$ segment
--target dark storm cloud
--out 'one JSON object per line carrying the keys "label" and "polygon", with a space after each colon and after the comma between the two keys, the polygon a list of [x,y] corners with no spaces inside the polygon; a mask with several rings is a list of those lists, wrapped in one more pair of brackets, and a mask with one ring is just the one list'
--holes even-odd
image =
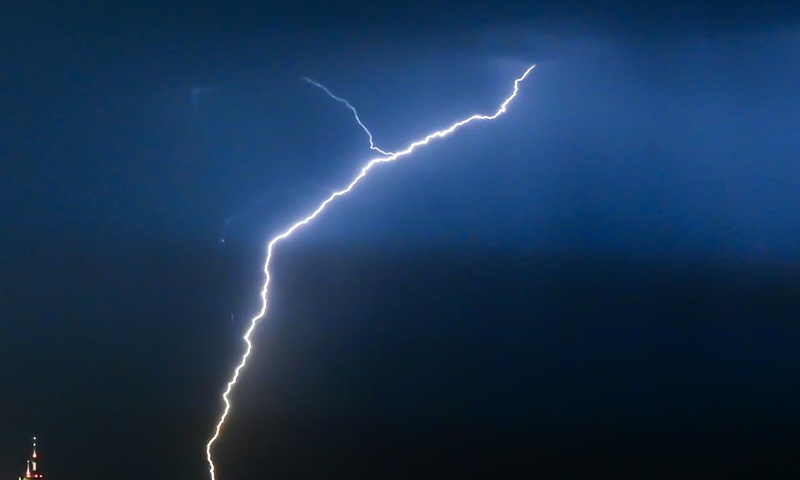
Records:
{"label": "dark storm cloud", "polygon": [[[127,478],[206,477],[203,448],[218,413],[220,389],[240,353],[242,327],[257,306],[265,239],[313,205],[320,195],[304,181],[337,188],[369,157],[367,144],[349,112],[297,79],[308,74],[352,102],[383,148],[396,149],[419,135],[476,111],[490,111],[529,62],[539,65],[502,122],[476,126],[405,161],[376,171],[356,192],[276,252],[272,315],[257,333],[254,359],[234,397],[235,411],[218,453],[223,477],[352,478],[365,476],[466,477],[479,470],[491,479],[510,466],[540,476],[558,476],[567,464],[594,470],[629,471],[638,478],[667,470],[719,476],[717,469],[796,469],[794,425],[798,423],[797,357],[799,196],[797,9],[786,2],[633,4],[614,2],[296,2],[77,4],[68,9],[18,2],[3,15],[0,197],[3,201],[0,348],[2,473],[20,475],[28,436],[39,432],[52,478],[76,477],[94,469]],[[208,84],[218,88],[192,108],[190,89]],[[262,198],[294,186],[304,193]],[[225,246],[217,241],[229,218]]]}
{"label": "dark storm cloud", "polygon": [[165,3],[161,2],[137,2],[133,4],[99,4],[92,2],[75,6],[67,17],[54,4],[49,7],[33,3],[18,3],[12,9],[16,28],[34,28],[42,22],[50,28],[87,31],[86,27],[91,25],[91,34],[105,36],[123,31],[182,33],[201,32],[206,37],[222,36],[236,40],[253,33],[275,32],[292,33],[300,31],[325,32],[333,37],[344,35],[349,31],[404,35],[404,40],[412,40],[416,34],[427,35],[469,30],[492,24],[503,25],[518,22],[535,22],[538,27],[555,27],[566,33],[572,29],[597,31],[623,35],[649,35],[660,32],[699,32],[762,29],[795,25],[800,19],[800,9],[788,2],[770,0],[755,4],[744,0],[724,2],[695,2],[685,1],[632,4],[621,0],[594,2],[571,0],[555,2],[527,2],[517,1],[483,2],[475,0],[438,0],[429,2],[392,0],[379,2],[348,0],[332,1],[310,0],[273,2],[245,1],[229,3],[206,1]]}

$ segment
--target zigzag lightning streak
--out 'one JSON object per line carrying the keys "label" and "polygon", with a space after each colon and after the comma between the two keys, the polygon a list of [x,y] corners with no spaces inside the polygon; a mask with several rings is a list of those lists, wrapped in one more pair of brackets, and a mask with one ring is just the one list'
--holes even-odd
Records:
{"label": "zigzag lightning streak", "polygon": [[334,192],[328,197],[312,212],[269,241],[267,245],[266,259],[264,266],[265,280],[261,292],[261,298],[262,302],[260,311],[251,319],[250,324],[243,337],[246,347],[240,362],[235,369],[231,379],[222,395],[225,407],[212,436],[206,447],[206,453],[211,480],[215,480],[215,468],[211,453],[211,448],[220,436],[221,429],[230,412],[231,405],[229,397],[240,376],[242,370],[245,366],[253,348],[251,337],[260,320],[264,318],[267,312],[267,297],[271,276],[269,268],[272,259],[275,246],[282,241],[288,238],[297,230],[313,221],[318,216],[336,199],[349,193],[368,173],[376,164],[392,162],[400,158],[411,154],[418,147],[426,145],[435,139],[446,137],[462,127],[474,121],[494,120],[506,112],[507,107],[517,95],[520,83],[528,76],[536,65],[531,65],[521,76],[514,81],[512,93],[503,101],[498,109],[491,115],[474,114],[453,124],[446,128],[429,134],[422,139],[413,142],[403,150],[396,152],[384,152],[372,144],[372,136],[360,120],[354,108],[345,100],[335,96],[323,86],[308,79],[305,80],[324,90],[335,99],[346,104],[353,112],[359,125],[367,132],[370,138],[370,147],[387,156],[370,159],[361,170],[345,188]]}

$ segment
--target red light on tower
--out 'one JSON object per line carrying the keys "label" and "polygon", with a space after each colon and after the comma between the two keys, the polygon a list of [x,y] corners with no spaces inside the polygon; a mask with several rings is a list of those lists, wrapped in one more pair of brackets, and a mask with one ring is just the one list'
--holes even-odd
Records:
{"label": "red light on tower", "polygon": [[38,455],[37,450],[36,437],[33,437],[32,453],[30,457],[27,461],[26,472],[25,477],[21,477],[20,480],[42,479],[43,475],[38,471]]}

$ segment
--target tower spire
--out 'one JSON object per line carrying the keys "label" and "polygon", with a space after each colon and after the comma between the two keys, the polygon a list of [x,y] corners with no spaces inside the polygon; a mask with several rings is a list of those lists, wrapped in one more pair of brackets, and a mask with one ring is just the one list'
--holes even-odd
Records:
{"label": "tower spire", "polygon": [[33,437],[33,442],[31,458],[27,460],[27,464],[25,477],[21,477],[20,480],[25,480],[42,479],[43,475],[38,472],[38,467],[37,462],[38,456],[36,448],[36,437]]}

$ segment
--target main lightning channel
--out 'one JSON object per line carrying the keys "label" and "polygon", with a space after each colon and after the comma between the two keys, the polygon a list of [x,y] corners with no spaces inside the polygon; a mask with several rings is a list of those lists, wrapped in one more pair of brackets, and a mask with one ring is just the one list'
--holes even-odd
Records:
{"label": "main lightning channel", "polygon": [[[300,228],[308,224],[316,218],[337,198],[345,195],[351,191],[368,173],[376,164],[392,162],[413,152],[419,147],[426,145],[435,139],[446,137],[465,125],[475,121],[494,120],[506,112],[508,106],[518,94],[520,84],[530,73],[536,65],[530,65],[523,74],[514,81],[512,93],[504,100],[496,111],[490,115],[474,114],[453,124],[446,128],[429,134],[420,140],[414,141],[401,151],[390,153],[384,153],[384,157],[373,158],[366,163],[346,187],[333,193],[320,203],[318,207],[309,214],[269,241],[264,266],[265,281],[261,291],[261,307],[259,312],[251,319],[249,327],[242,338],[246,345],[245,351],[222,395],[222,399],[225,406],[222,414],[206,447],[206,452],[211,480],[215,480],[215,467],[211,453],[211,448],[219,437],[223,425],[229,414],[231,405],[229,396],[237,382],[241,372],[245,366],[253,348],[251,337],[260,320],[266,316],[268,303],[267,297],[271,276],[269,268],[273,256],[274,248],[277,244],[289,237]],[[358,123],[370,134],[361,122],[352,106],[344,100],[333,97],[343,102],[355,113]],[[309,82],[327,90],[324,86],[309,80]]]}
{"label": "main lightning channel", "polygon": [[302,80],[322,90],[330,97],[336,101],[343,104],[352,112],[357,123],[367,135],[369,140],[371,150],[376,151],[384,155],[389,156],[394,155],[394,152],[385,151],[376,146],[371,132],[361,120],[356,109],[345,99],[334,94],[324,85],[307,77],[301,77]]}

